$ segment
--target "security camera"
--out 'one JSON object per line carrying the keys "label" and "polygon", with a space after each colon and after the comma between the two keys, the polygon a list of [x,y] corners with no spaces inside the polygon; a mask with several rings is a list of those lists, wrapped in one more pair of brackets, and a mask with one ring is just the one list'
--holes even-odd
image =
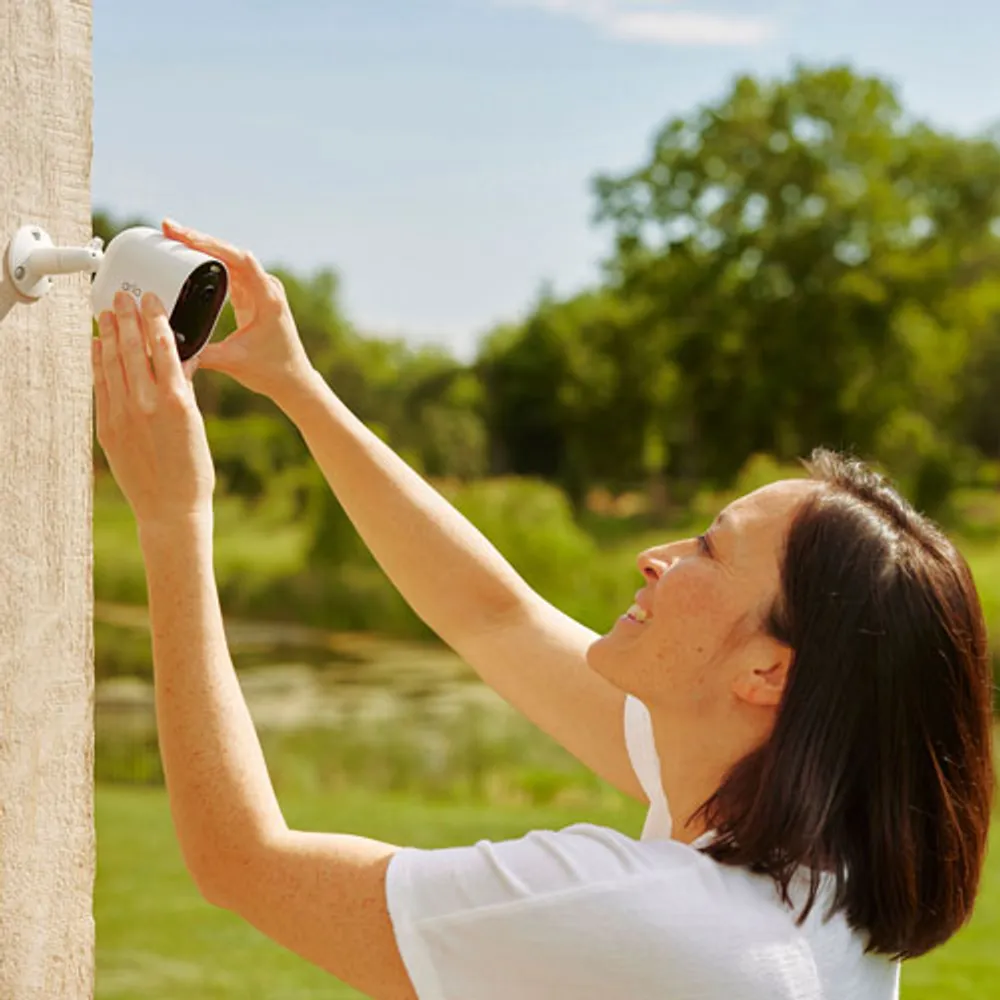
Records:
{"label": "security camera", "polygon": [[50,275],[83,271],[93,274],[91,299],[94,316],[113,308],[114,295],[120,290],[133,295],[138,301],[146,291],[156,293],[167,311],[181,360],[186,361],[196,356],[210,340],[228,293],[229,276],[221,261],[167,238],[158,230],[148,227],[133,227],[119,233],[102,253],[102,241],[94,240],[86,247],[69,248],[55,247],[47,233],[40,226],[30,225],[18,229],[8,251],[8,267],[18,293],[35,301],[51,288]]}
{"label": "security camera", "polygon": [[159,231],[148,227],[134,227],[121,232],[109,244],[94,278],[91,297],[94,315],[113,308],[114,295],[120,290],[132,295],[138,300],[147,292],[154,292],[162,302],[170,318],[181,359],[187,360],[197,355],[209,341],[227,297],[228,275],[224,265],[218,260],[166,237]]}

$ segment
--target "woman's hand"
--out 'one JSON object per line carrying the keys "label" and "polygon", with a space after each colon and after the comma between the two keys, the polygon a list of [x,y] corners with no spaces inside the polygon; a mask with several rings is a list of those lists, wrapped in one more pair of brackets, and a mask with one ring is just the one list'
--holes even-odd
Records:
{"label": "woman's hand", "polygon": [[116,480],[135,514],[140,530],[173,529],[211,517],[215,474],[204,425],[191,382],[197,362],[181,362],[166,312],[157,296],[148,293],[143,297],[141,313],[131,295],[119,291],[114,300],[114,312],[106,311],[99,318],[100,338],[93,341],[93,364],[97,436]]}
{"label": "woman's hand", "polygon": [[230,280],[230,294],[238,329],[222,342],[206,346],[198,357],[198,367],[224,372],[249,389],[278,401],[289,393],[293,393],[314,371],[299,336],[283,287],[277,278],[266,273],[252,254],[235,248],[221,241],[166,220],[162,228],[165,236],[221,260],[226,266]]}

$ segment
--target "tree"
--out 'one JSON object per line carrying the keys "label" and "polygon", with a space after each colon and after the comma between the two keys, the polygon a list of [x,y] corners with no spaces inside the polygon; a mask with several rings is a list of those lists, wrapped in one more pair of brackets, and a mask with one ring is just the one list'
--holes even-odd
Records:
{"label": "tree", "polygon": [[636,485],[657,469],[662,456],[651,446],[651,432],[661,421],[674,389],[674,370],[669,358],[660,352],[657,337],[636,337],[639,324],[629,302],[612,291],[600,290],[581,294],[563,302],[544,297],[521,328],[501,331],[483,345],[478,366],[487,389],[490,434],[502,443],[500,464],[493,471],[540,477],[559,482],[578,507],[589,485],[598,482],[620,487]]}
{"label": "tree", "polygon": [[[949,412],[946,382],[962,359],[953,346],[957,282],[975,286],[996,273],[1000,208],[1000,149],[989,139],[961,139],[907,118],[892,87],[877,78],[858,76],[846,67],[818,70],[799,67],[788,80],[769,83],[740,77],[724,100],[668,122],[657,135],[649,162],[623,177],[597,179],[598,219],[613,225],[616,250],[606,265],[610,286],[635,305],[635,336],[653,338],[678,369],[677,390],[665,436],[671,449],[670,472],[728,482],[751,452],[770,452],[787,459],[820,443],[867,452],[877,450],[881,433],[900,412],[922,409],[931,423]],[[928,380],[932,360],[946,361],[944,377]],[[915,396],[918,375],[930,393]]]}

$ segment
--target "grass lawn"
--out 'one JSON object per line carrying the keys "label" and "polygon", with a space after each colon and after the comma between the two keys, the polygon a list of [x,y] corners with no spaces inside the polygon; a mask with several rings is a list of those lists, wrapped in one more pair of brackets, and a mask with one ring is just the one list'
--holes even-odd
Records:
{"label": "grass lawn", "polygon": [[[234,916],[211,908],[198,896],[181,862],[163,789],[100,787],[97,794],[98,872],[95,901],[97,932],[97,1000],[340,1000],[361,996],[295,956],[280,949]],[[501,808],[456,804],[433,804],[353,792],[310,801],[282,799],[287,820],[297,828],[359,833],[396,843],[432,847],[519,836],[532,828],[559,828],[581,819],[613,826],[635,836],[641,824],[641,810],[634,802],[601,814],[592,810]],[[903,1000],[1000,1000],[1000,853],[993,851],[974,922],[938,952],[903,967]]]}

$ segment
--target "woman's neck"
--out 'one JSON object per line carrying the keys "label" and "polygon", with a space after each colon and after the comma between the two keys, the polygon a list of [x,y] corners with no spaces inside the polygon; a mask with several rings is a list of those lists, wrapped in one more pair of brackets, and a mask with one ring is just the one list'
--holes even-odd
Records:
{"label": "woman's neck", "polygon": [[718,789],[730,769],[761,742],[760,732],[750,732],[745,720],[733,718],[724,724],[720,721],[713,724],[700,721],[697,726],[667,717],[651,709],[653,736],[660,764],[661,783],[672,818],[672,839],[688,845],[709,831],[704,816],[694,817],[700,808]]}

